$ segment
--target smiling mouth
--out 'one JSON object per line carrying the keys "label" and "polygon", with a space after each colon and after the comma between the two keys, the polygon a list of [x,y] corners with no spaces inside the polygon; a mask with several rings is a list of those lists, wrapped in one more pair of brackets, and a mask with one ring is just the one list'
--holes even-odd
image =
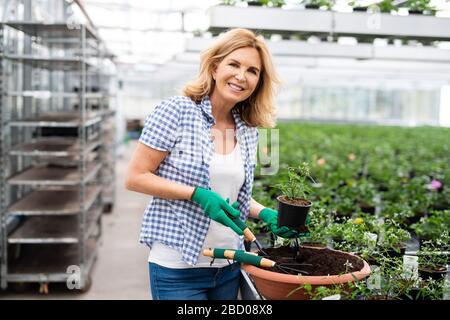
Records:
{"label": "smiling mouth", "polygon": [[240,86],[233,83],[228,83],[228,86],[234,91],[240,91],[238,92],[244,91],[244,88]]}

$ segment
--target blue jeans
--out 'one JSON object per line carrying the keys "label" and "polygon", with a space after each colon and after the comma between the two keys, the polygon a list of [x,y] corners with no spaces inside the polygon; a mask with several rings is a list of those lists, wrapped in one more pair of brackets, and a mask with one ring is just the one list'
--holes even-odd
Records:
{"label": "blue jeans", "polygon": [[228,266],[220,268],[196,268],[176,269],[164,267],[150,262],[149,267],[151,293],[154,300],[236,300],[238,293],[240,282],[240,267],[238,263],[234,263]]}

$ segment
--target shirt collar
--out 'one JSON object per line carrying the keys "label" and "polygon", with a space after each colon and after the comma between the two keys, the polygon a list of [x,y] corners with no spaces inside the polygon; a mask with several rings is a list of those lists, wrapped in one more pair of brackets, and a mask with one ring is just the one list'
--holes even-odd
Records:
{"label": "shirt collar", "polygon": [[214,124],[215,124],[215,120],[212,114],[212,107],[209,96],[207,95],[203,97],[200,103],[200,106],[202,111],[208,120],[208,121],[213,123]]}
{"label": "shirt collar", "polygon": [[[214,124],[215,124],[215,120],[212,114],[212,107],[210,99],[208,95],[207,95],[201,99],[200,105],[201,109],[208,120]],[[240,132],[246,127],[244,121],[242,120],[238,111],[235,107],[234,109],[233,107],[232,112],[235,122],[237,131]]]}

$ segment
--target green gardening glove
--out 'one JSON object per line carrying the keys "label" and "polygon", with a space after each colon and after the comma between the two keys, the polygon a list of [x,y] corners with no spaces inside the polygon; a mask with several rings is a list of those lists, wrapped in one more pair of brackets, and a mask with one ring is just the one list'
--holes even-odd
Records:
{"label": "green gardening glove", "polygon": [[[264,221],[272,232],[277,236],[284,238],[297,238],[305,235],[305,234],[290,228],[286,226],[278,227],[278,212],[269,208],[264,208],[259,214],[259,218]],[[306,224],[309,224],[309,217],[308,215]]]}
{"label": "green gardening glove", "polygon": [[197,187],[194,192],[191,200],[201,206],[207,216],[216,221],[230,228],[239,235],[243,235],[243,231],[236,224],[232,219],[240,217],[240,212],[232,206],[225,200],[219,195],[216,192],[199,187]]}

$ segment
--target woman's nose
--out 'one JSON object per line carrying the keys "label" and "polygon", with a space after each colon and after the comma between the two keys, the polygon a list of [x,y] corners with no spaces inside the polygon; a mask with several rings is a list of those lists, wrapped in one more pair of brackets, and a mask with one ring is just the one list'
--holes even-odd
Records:
{"label": "woman's nose", "polygon": [[244,71],[239,71],[235,74],[235,78],[240,81],[241,81],[245,80]]}

